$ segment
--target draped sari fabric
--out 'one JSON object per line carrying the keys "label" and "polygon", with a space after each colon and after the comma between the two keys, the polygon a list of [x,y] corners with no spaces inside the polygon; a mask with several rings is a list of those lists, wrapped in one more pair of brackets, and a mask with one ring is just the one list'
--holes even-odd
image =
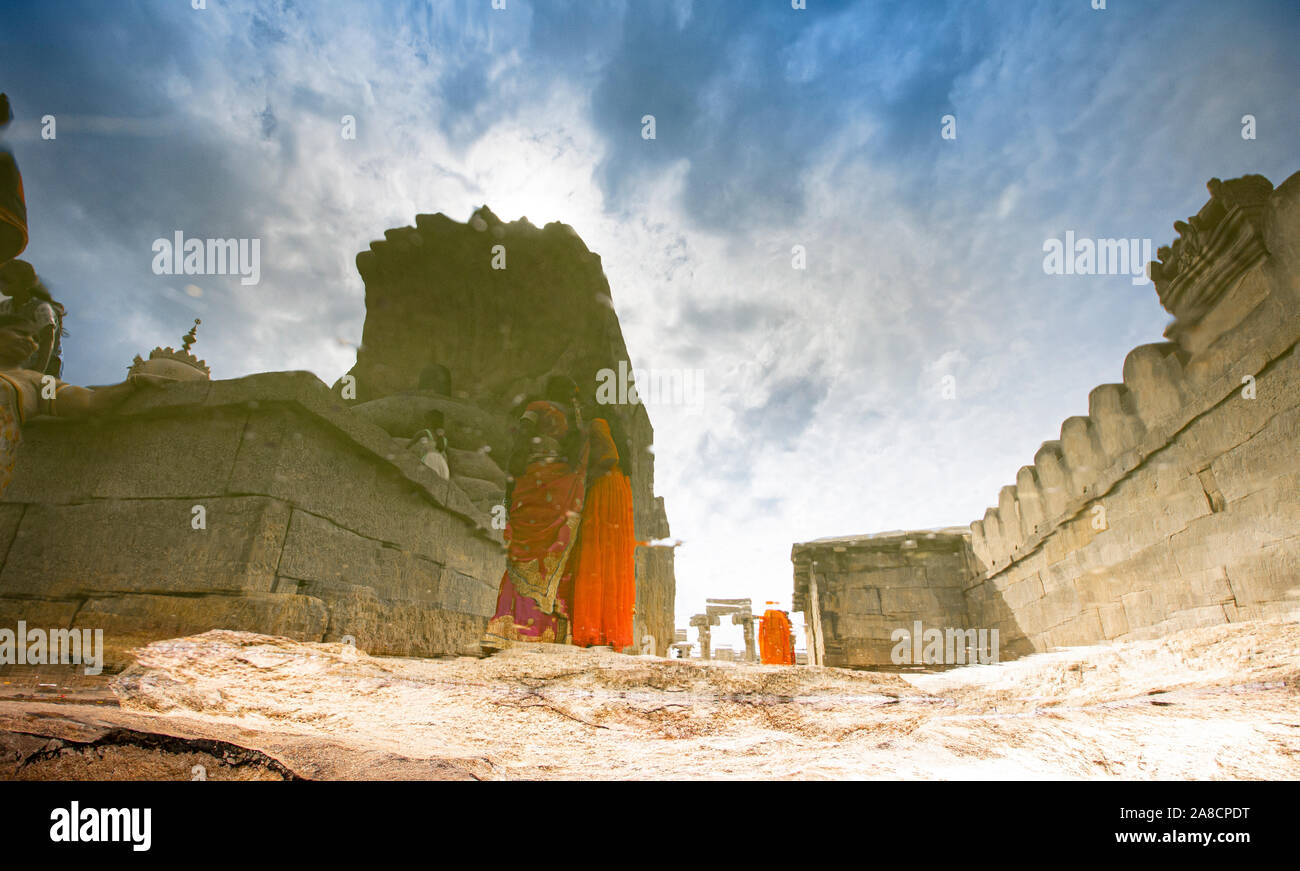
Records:
{"label": "draped sari fabric", "polygon": [[22,180],[16,164],[11,154],[0,148],[0,266],[17,256],[25,249],[28,241],[27,218]]}
{"label": "draped sari fabric", "polygon": [[12,479],[19,446],[21,442],[21,423],[23,419],[23,407],[22,396],[17,386],[5,377],[0,385],[0,497],[4,493]]}
{"label": "draped sari fabric", "polygon": [[589,467],[594,468],[609,467],[607,471],[591,484],[583,511],[574,584],[573,643],[579,646],[608,645],[618,652],[633,644],[633,612],[635,604],[634,536],[632,495],[628,479],[619,465],[618,454],[605,419],[592,420],[589,438]]}
{"label": "draped sari fabric", "polygon": [[791,643],[791,626],[785,612],[778,610],[767,610],[761,619],[760,638],[760,656],[762,664],[774,664],[793,665],[795,661],[794,652]]}
{"label": "draped sari fabric", "polygon": [[507,544],[507,567],[501,581],[496,610],[481,645],[501,649],[515,642],[568,642],[570,635],[570,606],[572,595],[572,555],[582,511],[585,487],[586,449],[573,465],[560,455],[559,444],[570,428],[563,410],[553,402],[539,401],[531,403],[523,416],[537,432],[537,451],[514,484],[505,533]]}

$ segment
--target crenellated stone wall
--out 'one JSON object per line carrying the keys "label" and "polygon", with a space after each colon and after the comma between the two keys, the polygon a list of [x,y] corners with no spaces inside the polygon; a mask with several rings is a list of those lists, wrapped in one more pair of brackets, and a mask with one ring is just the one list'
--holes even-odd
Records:
{"label": "crenellated stone wall", "polygon": [[1065,420],[1058,439],[1046,442],[983,518],[971,525],[973,554],[981,568],[967,586],[968,611],[974,624],[1002,627],[1003,644],[1018,652],[1111,639],[1147,637],[1193,626],[1292,614],[1300,607],[1300,379],[1300,175],[1276,189],[1260,176],[1209,182],[1210,200],[1197,216],[1175,225],[1180,237],[1151,269],[1157,292],[1175,319],[1165,334],[1173,341],[1136,347],[1123,362],[1123,384],[1100,385],[1089,396],[1089,415]]}
{"label": "crenellated stone wall", "polygon": [[1151,636],[1199,625],[1300,613],[1300,396],[1300,174],[1276,188],[1260,176],[1208,183],[1211,198],[1196,216],[1174,225],[1179,237],[1151,268],[1161,303],[1175,316],[1164,342],[1136,347],[1123,363],[1123,383],[1100,385],[1089,395],[1089,414],[1065,420],[1058,438],[1045,442],[983,517],[970,525],[971,572],[964,581],[964,607],[949,614],[951,625],[1000,629],[1003,658],[1060,646]]}

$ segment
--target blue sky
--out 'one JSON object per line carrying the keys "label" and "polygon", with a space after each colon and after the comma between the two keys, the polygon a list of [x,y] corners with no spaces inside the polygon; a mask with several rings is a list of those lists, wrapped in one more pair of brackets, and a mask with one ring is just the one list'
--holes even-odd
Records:
{"label": "blue sky", "polygon": [[[1081,237],[1172,239],[1172,224],[1203,204],[1207,179],[1260,172],[1277,184],[1297,169],[1300,7],[1291,2],[1107,2],[917,2],[811,0],[798,12],[786,0],[532,3],[523,0],[404,3],[172,2],[9,2],[0,7],[0,81],[19,117],[3,137],[24,170],[31,216],[30,259],[69,310],[66,378],[82,384],[118,380],[135,354],[179,339],[196,315],[204,319],[198,348],[219,378],[277,369],[310,369],[330,384],[352,364],[365,309],[354,253],[418,213],[442,211],[462,221],[484,202],[503,218],[569,222],[602,257],[636,367],[701,369],[707,401],[697,406],[653,408],[658,486],[678,538],[680,624],[709,595],[790,600],[789,544],[821,536],[970,523],[1069,415],[1085,413],[1090,388],[1118,379],[1127,350],[1159,339],[1167,318],[1149,286],[1118,276],[1049,276],[1042,271],[1043,242],[1072,230]],[[192,236],[262,238],[262,283],[204,276],[193,288],[151,272],[152,242],[178,229]],[[41,140],[37,118],[56,115],[58,139]],[[357,117],[356,141],[339,136],[341,115]],[[807,269],[791,269],[792,245],[806,247]],[[642,115],[656,115],[656,139],[641,138]],[[1242,115],[1256,116],[1257,139],[1242,139]],[[957,139],[940,137],[943,115],[956,116]]]}

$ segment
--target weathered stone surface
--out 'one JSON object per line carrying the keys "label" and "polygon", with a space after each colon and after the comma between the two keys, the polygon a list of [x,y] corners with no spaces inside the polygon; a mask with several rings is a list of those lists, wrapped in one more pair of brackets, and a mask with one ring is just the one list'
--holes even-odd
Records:
{"label": "weathered stone surface", "polygon": [[493,614],[499,589],[499,576],[484,580],[453,570],[446,570],[443,575],[441,588],[439,592],[439,606],[447,610],[478,616],[489,617]]}
{"label": "weathered stone surface", "polygon": [[[502,468],[493,459],[494,452],[486,452],[482,450],[469,451],[450,448],[447,453],[449,468],[454,477],[483,480],[491,483],[504,490],[506,482],[506,475]],[[498,456],[505,457],[504,453]]]}
{"label": "weathered stone surface", "polygon": [[495,456],[508,457],[510,447],[509,420],[506,415],[483,410],[467,402],[427,392],[415,391],[380,398],[353,405],[352,409],[359,416],[397,437],[410,440],[419,431],[430,427],[431,414],[436,411],[443,414],[445,432],[452,449],[473,453],[487,446]]}
{"label": "weathered stone surface", "polygon": [[[289,507],[284,502],[260,497],[224,497],[214,499],[116,500],[75,505],[28,505],[0,572],[0,589],[10,595],[69,596],[111,592],[205,593],[270,592],[289,520]],[[206,511],[206,529],[192,529],[193,507],[200,504]]]}
{"label": "weathered stone surface", "polygon": [[1101,625],[1101,634],[1108,640],[1112,640],[1128,634],[1130,630],[1123,605],[1117,601],[1100,606],[1098,610],[1098,615]]}
{"label": "weathered stone surface", "polygon": [[[1296,447],[1300,440],[1300,407],[1294,407],[1273,417],[1267,425],[1252,437],[1216,458],[1211,467],[1225,500],[1230,503],[1270,486],[1281,472],[1293,472],[1297,455]],[[1300,500],[1300,496],[1291,491],[1291,498],[1283,500],[1293,505]]]}
{"label": "weathered stone surface", "polygon": [[15,630],[19,621],[24,621],[29,628],[56,629],[69,628],[75,615],[80,608],[84,600],[80,598],[65,599],[15,598],[0,595],[0,627]]}
{"label": "weathered stone surface", "polygon": [[856,588],[844,589],[842,594],[838,594],[832,590],[827,592],[824,599],[829,606],[831,602],[843,609],[844,613],[869,615],[882,614],[882,590],[878,588]]}
{"label": "weathered stone surface", "polygon": [[[230,483],[232,491],[272,496],[374,539],[412,547],[432,558],[423,548],[447,535],[455,519],[444,514],[434,520],[444,528],[429,535],[429,519],[424,515],[421,489],[395,469],[375,462],[343,440],[334,438],[324,425],[291,409],[264,407],[252,412]],[[433,486],[442,486],[445,499],[446,482],[439,479]],[[309,440],[313,450],[302,449]],[[432,479],[437,475],[426,469]]]}
{"label": "weathered stone surface", "polygon": [[300,595],[274,595],[266,593],[245,593],[237,595],[171,595],[137,594],[89,598],[77,612],[72,624],[74,628],[102,629],[104,633],[105,669],[115,671],[131,663],[130,650],[154,640],[196,634],[215,629],[245,628],[249,631],[307,641],[322,641],[329,616],[321,599]]}
{"label": "weathered stone surface", "polygon": [[338,585],[354,585],[371,587],[379,597],[421,601],[434,606],[438,605],[442,565],[427,558],[357,534],[302,510],[294,510],[277,572],[280,577]]}
{"label": "weathered stone surface", "polygon": [[5,558],[17,531],[26,506],[20,504],[0,503],[0,559]]}
{"label": "weathered stone surface", "polygon": [[329,622],[320,641],[339,641],[350,635],[358,649],[374,655],[419,656],[463,654],[477,654],[479,642],[486,628],[487,617],[428,607],[424,604],[381,599],[372,588],[358,585],[334,585],[318,582],[303,584],[304,591],[323,602],[328,611]]}
{"label": "weathered stone surface", "polygon": [[[80,421],[43,418],[26,425],[13,483],[3,496],[7,502],[71,503],[97,499],[210,497],[224,495],[248,412],[240,407],[202,415],[203,426],[196,426],[192,415],[157,417],[118,416]],[[60,469],[57,475],[44,474],[45,469]],[[171,387],[151,393],[171,393]]]}
{"label": "weathered stone surface", "polygon": [[1081,613],[1054,627],[1046,633],[1046,647],[1065,647],[1095,643],[1103,634],[1100,618],[1096,611]]}
{"label": "weathered stone surface", "polygon": [[814,569],[817,576],[817,609],[824,640],[825,665],[891,667],[892,633],[901,628],[911,631],[918,620],[928,629],[964,628],[970,625],[963,582],[972,571],[973,559],[968,534],[963,528],[893,533],[849,539],[829,539],[795,545],[792,555],[795,565],[796,586],[794,607],[811,613],[809,574]]}
{"label": "weathered stone surface", "polygon": [[939,613],[950,612],[958,614],[963,606],[961,593],[953,590],[892,588],[879,589],[881,611],[887,615],[898,615],[909,616],[918,612]]}
{"label": "weathered stone surface", "polygon": [[[388,648],[422,656],[458,652],[481,627],[505,559],[500,536],[461,490],[451,486],[407,452],[395,452],[389,434],[356,417],[310,373],[270,373],[226,382],[181,384],[139,393],[115,414],[92,421],[37,421],[14,484],[0,503],[0,616],[30,614],[61,621],[88,616],[113,633],[113,650],[171,635],[225,627],[317,639],[326,631],[334,602],[383,630]],[[413,631],[408,642],[392,640],[406,626]],[[310,594],[313,583],[327,593]]]}
{"label": "weathered stone surface", "polygon": [[501,503],[504,497],[505,490],[504,486],[491,481],[474,478],[467,478],[453,475],[452,483],[462,491],[468,499],[486,513],[490,512],[491,506]]}
{"label": "weathered stone surface", "polygon": [[1225,567],[1237,606],[1256,608],[1257,619],[1300,613],[1300,595],[1297,591],[1297,580],[1300,576],[1300,535],[1278,543],[1261,547],[1258,551],[1230,559]]}
{"label": "weathered stone surface", "polygon": [[[308,643],[228,632],[158,642],[141,652],[139,665],[112,683],[120,708],[74,694],[55,703],[0,699],[0,779],[183,779],[199,763],[217,780],[254,753],[305,779],[716,779],[720,771],[738,779],[886,779],[912,777],[959,782],[986,777],[991,766],[1008,779],[1212,780],[1217,779],[1296,780],[1300,764],[1276,723],[1294,719],[1296,690],[1277,678],[1300,666],[1300,627],[1293,623],[1218,626],[1151,642],[1130,642],[1006,663],[993,675],[975,669],[940,675],[889,675],[837,670],[631,658],[608,653],[518,651],[485,659],[420,660],[368,657],[341,643]],[[110,737],[199,744],[216,755],[168,754],[165,760],[118,757]],[[40,759],[52,739],[67,743],[69,752]]]}
{"label": "weathered stone surface", "polygon": [[1010,609],[1018,609],[1042,597],[1044,593],[1041,577],[1036,573],[1029,577],[1018,581],[1001,590],[1001,595],[1003,600]]}

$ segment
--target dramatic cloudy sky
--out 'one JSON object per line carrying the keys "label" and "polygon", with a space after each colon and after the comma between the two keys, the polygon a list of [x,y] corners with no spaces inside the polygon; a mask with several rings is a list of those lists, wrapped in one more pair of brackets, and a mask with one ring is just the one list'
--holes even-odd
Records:
{"label": "dramatic cloudy sky", "polygon": [[[373,237],[436,210],[462,220],[484,202],[503,218],[569,222],[603,259],[635,367],[701,369],[706,392],[700,405],[652,409],[659,493],[665,496],[678,550],[678,615],[682,621],[712,595],[790,601],[790,543],[823,536],[970,523],[1068,415],[1085,413],[1088,390],[1118,378],[1126,351],[1158,339],[1167,320],[1150,287],[1122,277],[1046,276],[1043,240],[1060,236],[1172,239],[1171,223],[1201,207],[1207,178],[1261,172],[1277,183],[1299,169],[1300,8],[1293,1],[1175,2],[1023,0],[812,0],[799,12],[787,0],[572,2],[457,0],[382,3],[236,2],[72,2],[7,0],[0,9],[0,81],[19,117],[4,136],[27,178],[32,240],[27,255],[69,309],[66,378],[82,384],[118,380],[135,354],[178,339],[195,315],[204,318],[200,347],[219,379],[265,370],[310,369],[330,384],[352,364],[363,318],[363,288],[352,259]],[[262,283],[203,277],[192,286],[151,272],[151,242],[180,228],[188,235],[262,239]],[[57,139],[41,139],[38,118],[56,116]],[[342,115],[358,119],[354,142],[339,135]],[[657,139],[641,138],[643,115],[655,115]],[[806,247],[807,269],[791,268],[793,245]],[[1256,116],[1257,139],[1242,139],[1244,114]],[[945,114],[956,116],[956,140],[940,137]]]}

